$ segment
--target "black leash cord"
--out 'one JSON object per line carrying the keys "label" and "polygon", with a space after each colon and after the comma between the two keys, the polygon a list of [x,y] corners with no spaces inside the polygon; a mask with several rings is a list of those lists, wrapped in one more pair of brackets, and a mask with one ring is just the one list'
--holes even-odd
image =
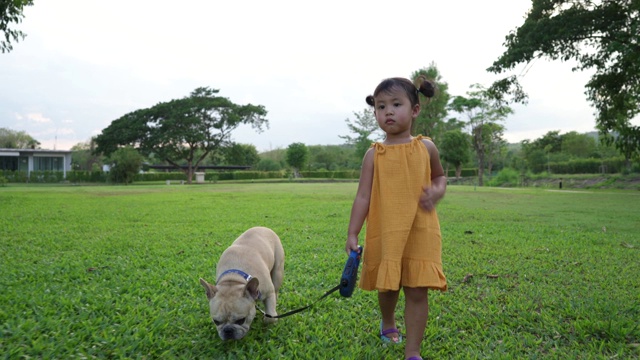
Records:
{"label": "black leash cord", "polygon": [[289,316],[297,313],[307,309],[311,307],[321,300],[325,298],[332,293],[340,289],[343,285],[342,283],[337,285],[333,288],[329,290],[323,295],[315,301],[312,303],[308,305],[301,308],[290,311],[284,314],[279,315],[275,316],[268,314],[267,314],[262,310],[261,309],[256,307],[260,312],[264,314],[265,317],[272,318],[281,318]]}

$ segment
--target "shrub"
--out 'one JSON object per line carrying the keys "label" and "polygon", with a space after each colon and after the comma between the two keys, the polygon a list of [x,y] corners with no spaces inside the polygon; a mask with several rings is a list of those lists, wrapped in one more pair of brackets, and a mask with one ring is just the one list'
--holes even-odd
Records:
{"label": "shrub", "polygon": [[92,183],[105,183],[107,180],[107,173],[100,170],[94,171],[73,171],[67,172],[67,180],[73,183],[89,182]]}
{"label": "shrub", "polygon": [[121,183],[127,184],[132,183],[136,175],[140,170],[143,162],[143,158],[133,147],[125,147],[117,150],[111,155],[109,160],[113,163],[110,170],[109,175],[110,182]]}
{"label": "shrub", "polygon": [[514,169],[508,168],[504,168],[499,171],[496,175],[487,182],[487,186],[497,186],[510,187],[519,185],[520,179],[520,175],[518,171]]}
{"label": "shrub", "polygon": [[[463,168],[461,171],[461,177],[473,177],[477,176],[477,170],[474,168]],[[450,168],[447,175],[448,178],[455,178],[455,168]]]}
{"label": "shrub", "polygon": [[256,166],[255,165],[256,170],[265,171],[278,171],[282,169],[281,164],[271,159],[261,159]]}

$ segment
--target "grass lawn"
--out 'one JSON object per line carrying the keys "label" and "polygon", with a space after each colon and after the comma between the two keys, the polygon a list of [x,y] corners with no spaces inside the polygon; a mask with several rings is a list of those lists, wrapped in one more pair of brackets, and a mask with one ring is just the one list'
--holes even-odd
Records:
{"label": "grass lawn", "polygon": [[[356,290],[352,298],[342,298],[337,292],[305,311],[266,326],[258,316],[244,340],[221,342],[209,317],[207,301],[198,277],[214,282],[217,256],[244,230],[257,225],[270,227],[280,235],[286,252],[285,275],[278,306],[280,313],[307,305],[338,283],[345,262],[344,243],[356,183],[324,183],[229,184],[219,183],[193,186],[140,185],[124,186],[7,186],[0,189],[0,358],[11,359],[129,358],[166,359],[403,359],[403,346],[383,346],[377,335],[380,317],[375,293]],[[640,358],[640,191],[551,191],[540,189],[504,189],[451,186],[438,208],[443,236],[443,261],[450,289],[447,293],[430,292],[430,317],[423,344],[423,357],[431,359],[613,359]],[[398,326],[403,327],[403,297],[397,309]]]}

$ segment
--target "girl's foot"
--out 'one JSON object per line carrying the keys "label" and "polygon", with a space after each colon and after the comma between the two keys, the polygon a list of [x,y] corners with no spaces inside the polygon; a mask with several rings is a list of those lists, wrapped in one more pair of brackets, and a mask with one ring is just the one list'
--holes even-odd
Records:
{"label": "girl's foot", "polygon": [[402,337],[397,328],[391,328],[384,330],[383,329],[383,325],[381,320],[380,327],[380,337],[383,342],[389,343],[398,344],[402,342]]}

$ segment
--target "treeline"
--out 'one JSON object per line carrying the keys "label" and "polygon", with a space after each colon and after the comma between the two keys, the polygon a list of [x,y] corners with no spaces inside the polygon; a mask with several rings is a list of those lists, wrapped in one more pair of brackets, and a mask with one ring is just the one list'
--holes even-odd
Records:
{"label": "treeline", "polygon": [[[532,175],[549,174],[617,174],[640,173],[640,166],[637,162],[631,164],[613,148],[598,142],[596,133],[579,134],[574,132],[563,134],[553,131],[533,141],[524,141],[519,144],[504,144],[492,159],[487,179],[487,185],[500,186],[516,185]],[[358,179],[361,159],[356,147],[352,145],[310,145],[296,144],[286,149],[275,149],[260,154],[252,144],[234,144],[206,158],[201,165],[240,165],[249,166],[250,170],[228,171],[205,170],[205,181],[288,179],[298,177],[312,179]],[[153,163],[154,158],[145,158],[140,168],[135,167],[130,179],[125,182],[111,176],[118,173],[104,172],[102,166],[109,163],[108,159],[94,155],[89,148],[75,147],[72,156],[72,165],[74,170],[67,172],[65,180],[62,172],[46,171],[32,171],[29,176],[23,171],[3,171],[0,175],[9,182],[26,183],[58,183],[64,180],[74,183],[145,182],[173,180],[187,180],[185,173],[177,170],[159,171],[150,169],[149,164]],[[454,166],[443,161],[448,178],[472,178],[478,175],[477,161],[470,159],[462,167],[458,175]]]}

